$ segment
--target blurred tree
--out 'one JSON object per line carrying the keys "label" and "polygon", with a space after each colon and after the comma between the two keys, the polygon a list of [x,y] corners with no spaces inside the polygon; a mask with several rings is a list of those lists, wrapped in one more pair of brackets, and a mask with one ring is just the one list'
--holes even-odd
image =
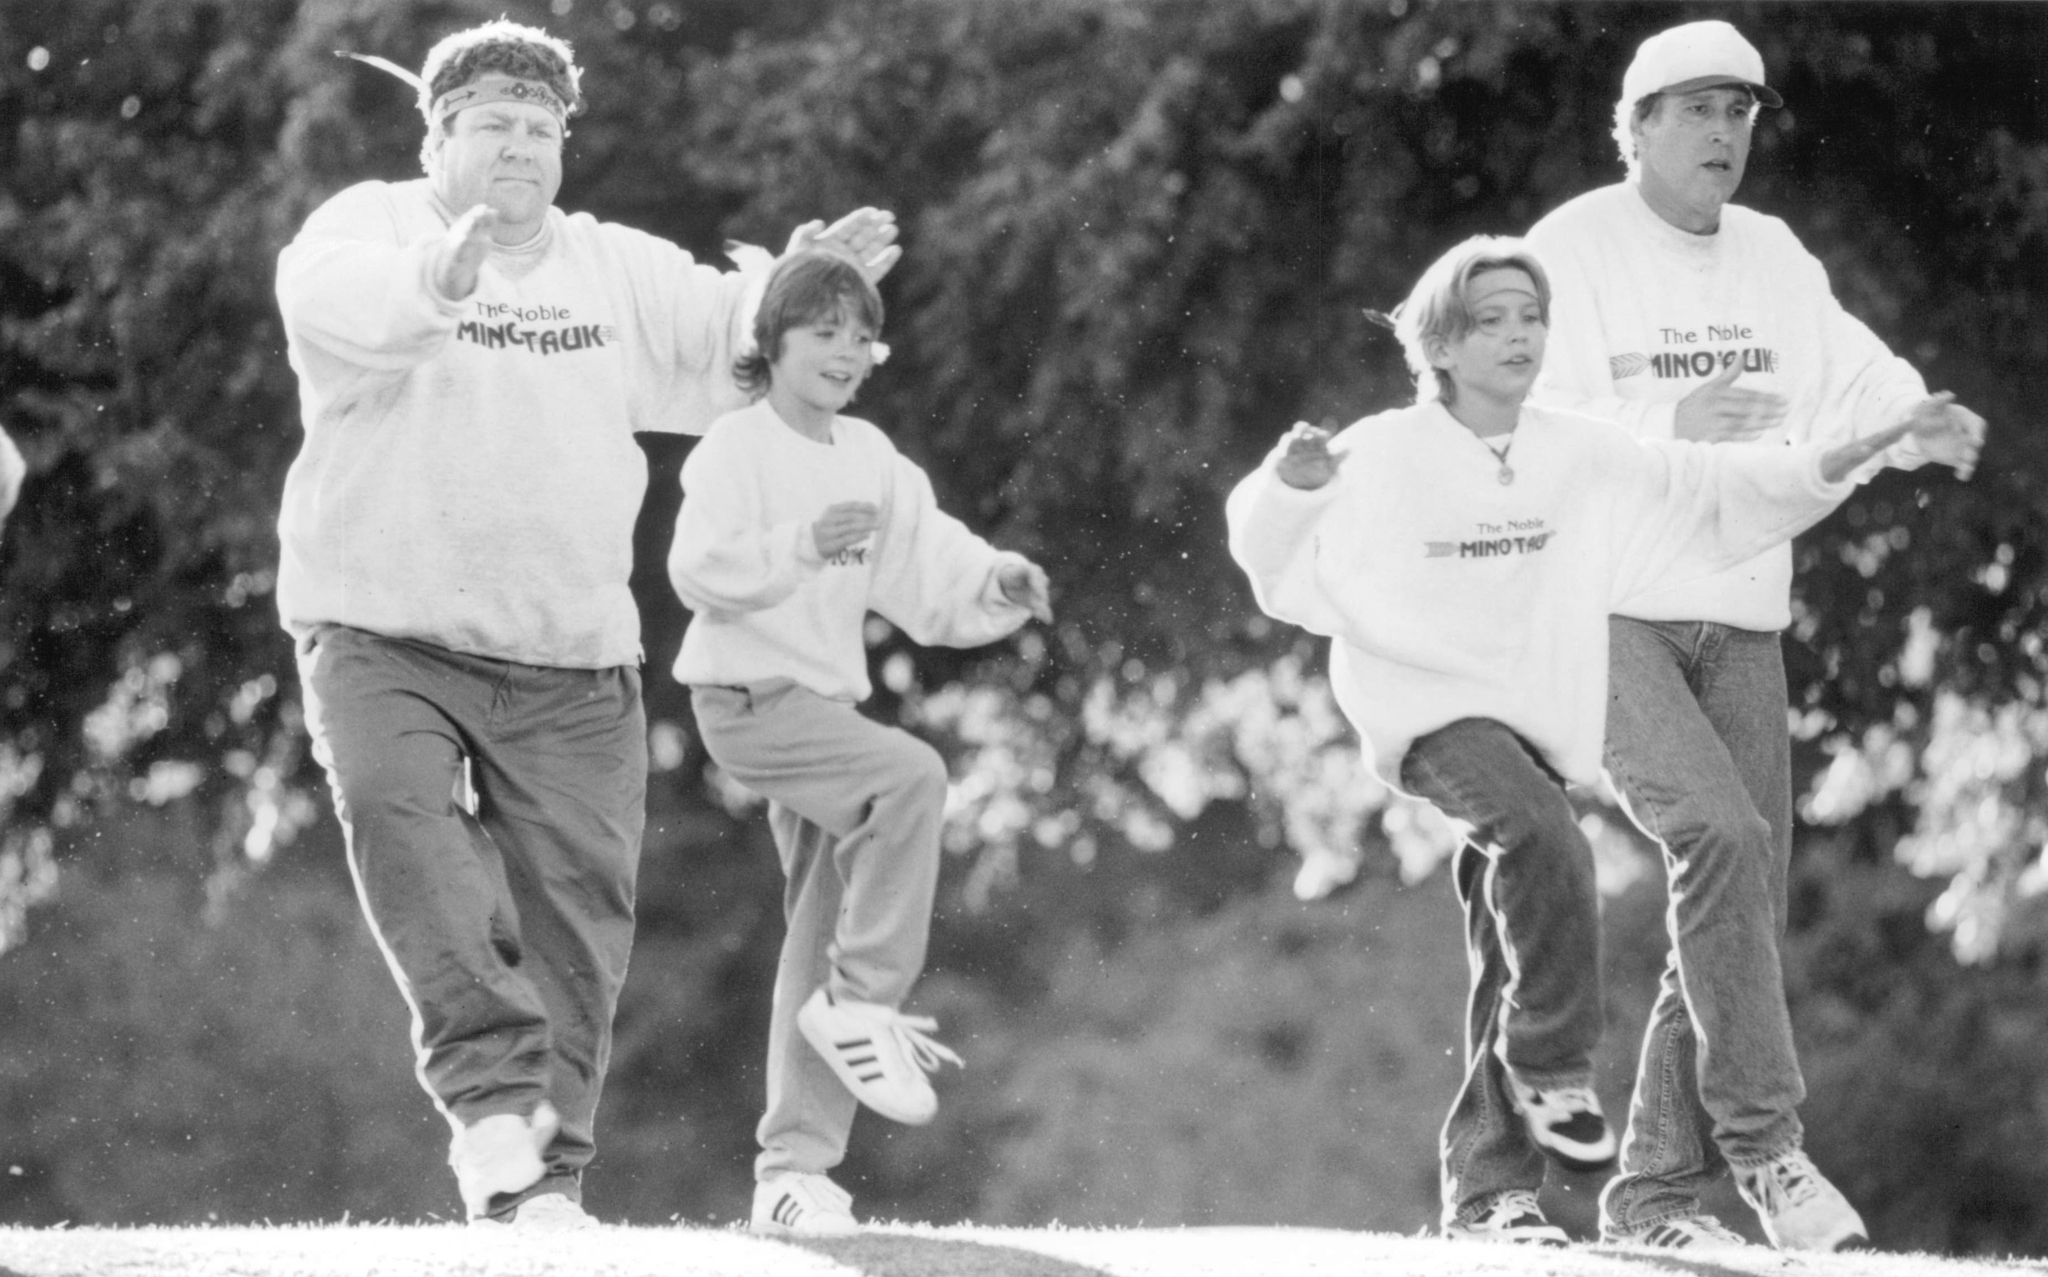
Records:
{"label": "blurred tree", "polygon": [[[2042,440],[2027,411],[2043,390],[2048,259],[2048,8],[2001,5],[1566,5],[1124,0],[492,0],[15,0],[0,25],[0,411],[34,471],[0,554],[0,948],[20,939],[23,906],[58,880],[207,883],[164,904],[231,917],[238,885],[298,831],[319,824],[316,873],[339,889],[324,790],[304,751],[290,651],[271,609],[276,494],[298,439],[270,287],[275,254],[318,200],[353,180],[414,174],[419,124],[402,86],[331,54],[349,48],[415,63],[439,34],[502,12],[568,35],[588,69],[592,110],[573,124],[562,200],[715,254],[724,235],[776,246],[793,222],[868,201],[898,210],[910,253],[887,285],[896,353],[861,406],[931,470],[947,508],[1054,569],[1061,624],[985,653],[920,652],[876,629],[877,710],[939,739],[960,775],[932,988],[969,1024],[1069,993],[1071,955],[1228,913],[1282,872],[1314,896],[1390,849],[1411,880],[1427,874],[1442,836],[1364,777],[1318,672],[1316,646],[1260,619],[1222,552],[1221,496],[1293,419],[1346,420],[1409,395],[1396,351],[1369,323],[1445,245],[1474,231],[1512,229],[1620,171],[1606,135],[1617,78],[1637,40],[1685,16],[1726,16],[1753,34],[1791,107],[1764,115],[1742,200],[1787,218],[1876,331],[1993,421],[1994,441],[1975,485],[1890,473],[1804,541],[1794,668],[1808,817],[1837,823],[1857,874],[1897,884],[1903,854],[1960,951],[2024,986],[2048,943],[2043,649]],[[743,1147],[773,916],[773,872],[704,774],[679,688],[649,679],[658,772],[639,971],[622,1016],[612,1139],[637,1178],[681,1151]],[[647,440],[653,484],[636,543],[650,663],[665,668],[684,621],[661,573],[684,442]],[[633,1212],[737,1210],[721,1168],[631,1188]],[[1856,893],[1830,894],[1802,916],[1815,936],[1880,925]],[[884,1142],[851,1169],[893,1195],[906,1188],[906,1142]],[[1958,978],[1938,986],[1958,1017],[2010,997]],[[113,941],[52,915],[50,944],[74,953]],[[1060,1096],[1062,1067],[1037,1062],[1038,1094]],[[1893,1004],[1850,1003],[1878,1034]]]}

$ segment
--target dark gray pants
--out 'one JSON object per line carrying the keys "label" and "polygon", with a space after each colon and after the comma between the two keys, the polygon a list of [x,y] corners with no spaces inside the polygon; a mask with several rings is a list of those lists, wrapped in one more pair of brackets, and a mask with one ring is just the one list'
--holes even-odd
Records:
{"label": "dark gray pants", "polygon": [[[632,941],[634,881],[645,818],[646,738],[639,671],[628,667],[588,670],[525,666],[332,625],[299,644],[307,726],[316,757],[328,771],[362,908],[412,1013],[420,1081],[454,1128],[500,1113],[528,1113],[544,1098],[560,1110],[561,1129],[544,1155],[550,1174],[534,1190],[579,1192],[576,1179],[593,1154],[592,1127],[611,1044],[611,1024]],[[475,810],[458,800],[466,770]]]}

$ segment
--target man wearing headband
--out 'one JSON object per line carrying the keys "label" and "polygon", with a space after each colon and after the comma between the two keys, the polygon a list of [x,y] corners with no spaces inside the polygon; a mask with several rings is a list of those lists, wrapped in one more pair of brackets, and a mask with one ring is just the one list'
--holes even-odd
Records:
{"label": "man wearing headband", "polygon": [[[1669,878],[1671,952],[1647,1030],[1618,1174],[1601,1196],[1603,1237],[1669,1247],[1739,1246],[1743,1239],[1701,1211],[1702,1192],[1728,1168],[1774,1246],[1832,1250],[1866,1237],[1859,1214],[1805,1154],[1797,1106],[1804,1097],[1778,958],[1786,914],[1792,811],[1781,631],[1790,623],[1791,547],[1783,544],[1715,577],[1659,584],[1623,602],[1612,622],[1607,771],[1630,816],[1664,848]],[[1615,419],[1642,437],[1692,439],[1745,449],[1866,436],[1908,417],[1946,420],[1981,437],[1983,420],[1938,394],[1835,300],[1822,267],[1780,220],[1729,203],[1743,175],[1759,108],[1781,106],[1757,50],[1727,22],[1696,21],[1644,41],[1626,72],[1614,124],[1628,179],[1571,200],[1538,222],[1526,238],[1550,272],[1554,290],[1549,356],[1535,394],[1541,401]],[[1893,464],[1918,465],[1908,441]]]}
{"label": "man wearing headband", "polygon": [[[411,1009],[420,1080],[452,1127],[450,1163],[469,1219],[539,1228],[586,1227],[580,1188],[630,944],[646,781],[639,619],[629,587],[633,530],[647,478],[635,431],[701,433],[719,413],[745,404],[730,372],[767,272],[722,273],[659,238],[555,208],[567,122],[583,105],[569,46],[535,29],[499,20],[446,38],[431,51],[419,78],[372,58],[417,86],[426,123],[422,180],[359,183],[321,205],[280,257],[277,285],[306,437],[286,480],[280,517],[279,610],[297,644],[308,733],[332,785],[363,910]],[[898,257],[890,215],[864,208],[833,226],[801,226],[790,245],[838,250],[878,279]]]}

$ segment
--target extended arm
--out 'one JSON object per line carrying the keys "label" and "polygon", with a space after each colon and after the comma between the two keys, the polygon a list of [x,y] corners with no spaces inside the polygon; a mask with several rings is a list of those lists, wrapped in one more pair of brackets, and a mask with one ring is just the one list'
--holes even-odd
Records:
{"label": "extended arm", "polygon": [[1344,455],[1330,451],[1328,433],[1298,421],[1264,464],[1236,486],[1226,504],[1229,551],[1250,581],[1258,605],[1265,614],[1324,636],[1337,637],[1345,630],[1342,614],[1315,580],[1315,526],[1336,495],[1334,480]]}
{"label": "extended arm", "polygon": [[463,219],[445,235],[403,240],[380,186],[366,184],[341,193],[315,211],[297,237],[280,254],[276,287],[284,323],[295,340],[348,367],[389,372],[406,370],[433,356],[450,340],[462,308],[459,299],[442,292],[436,281],[452,235],[467,240],[475,233],[476,221]]}
{"label": "extended arm", "polygon": [[[1037,609],[1050,616],[1041,594],[1031,588],[1033,572],[1042,591],[1043,574],[1021,556],[996,549],[938,507],[925,472],[900,455],[893,460],[890,497],[876,544],[877,562],[871,588],[873,609],[905,630],[915,642],[969,648],[994,641],[1015,631]],[[1021,597],[1012,594],[1022,573]]]}

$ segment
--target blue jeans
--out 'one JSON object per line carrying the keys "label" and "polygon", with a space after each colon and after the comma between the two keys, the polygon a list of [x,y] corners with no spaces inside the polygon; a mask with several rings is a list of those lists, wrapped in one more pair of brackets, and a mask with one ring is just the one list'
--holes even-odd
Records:
{"label": "blue jeans", "polygon": [[1454,880],[1465,915],[1471,983],[1467,1014],[1464,1080],[1445,1123],[1441,1140],[1442,1206],[1444,1222],[1470,1216],[1501,1190],[1541,1187],[1545,1160],[1512,1110],[1506,1072],[1539,1089],[1590,1084],[1591,1058],[1603,1029],[1598,906],[1592,853],[1559,780],[1520,737],[1495,720],[1464,718],[1415,741],[1402,763],[1402,786],[1470,828],[1454,859]]}
{"label": "blue jeans", "polygon": [[1618,1173],[1602,1193],[1603,1229],[1625,1233],[1698,1210],[1701,1192],[1729,1164],[1753,1166],[1801,1144],[1803,1133],[1795,1107],[1805,1098],[1784,993],[1778,946],[1785,927],[1792,818],[1784,670],[1780,636],[1706,623],[1647,622],[1614,616],[1610,624],[1610,693],[1606,751],[1608,772],[1633,821],[1663,848],[1670,895],[1666,918],[1671,947],[1646,1031]]}

